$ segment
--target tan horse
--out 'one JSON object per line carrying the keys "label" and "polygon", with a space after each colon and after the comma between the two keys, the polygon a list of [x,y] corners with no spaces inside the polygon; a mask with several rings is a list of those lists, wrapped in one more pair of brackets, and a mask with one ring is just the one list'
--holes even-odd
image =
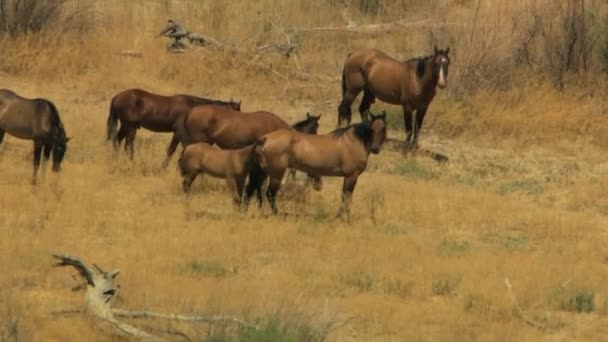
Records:
{"label": "tan horse", "polygon": [[21,139],[33,140],[34,144],[33,151],[33,170],[32,183],[37,184],[37,172],[40,167],[41,153],[44,157],[42,169],[44,173],[44,165],[50,157],[52,152],[53,162],[52,171],[60,172],[60,166],[67,149],[68,138],[56,107],[51,101],[42,98],[30,99],[24,98],[7,89],[0,89],[0,144],[6,133]]}
{"label": "tan horse", "polygon": [[365,171],[370,153],[378,154],[386,138],[386,113],[376,116],[371,113],[371,120],[338,129],[328,134],[322,135],[309,135],[285,129],[269,133],[262,138],[259,146],[255,148],[255,155],[261,169],[262,174],[250,174],[250,180],[253,184],[248,189],[245,200],[247,204],[254,189],[262,184],[267,175],[270,179],[267,194],[273,213],[277,213],[277,209],[275,199],[286,169],[290,167],[318,177],[325,176],[344,177],[342,197],[342,205],[338,215],[349,214],[352,195],[359,176]]}
{"label": "tan horse", "polygon": [[[125,150],[133,160],[133,147],[137,129],[142,127],[155,132],[173,132],[175,124],[179,117],[185,115],[195,106],[211,104],[228,107],[240,111],[241,102],[215,100],[180,94],[170,96],[158,95],[139,89],[129,89],[119,93],[113,97],[107,122],[107,140],[113,140],[115,149],[117,149],[126,137]],[[167,149],[167,155],[162,164],[163,168],[167,166],[170,159],[179,144],[178,138],[174,135]],[[121,124],[119,131],[117,127],[119,119]]]}
{"label": "tan horse", "polygon": [[217,145],[223,149],[238,149],[252,144],[259,138],[265,134],[280,129],[291,129],[290,125],[275,114],[266,111],[246,112],[242,112],[232,109],[215,105],[205,105],[193,108],[187,115],[179,120],[176,131],[178,137],[185,146],[192,143],[203,142]]}
{"label": "tan horse", "polygon": [[180,171],[183,178],[182,186],[185,193],[189,193],[193,182],[196,178],[198,174],[208,174],[213,177],[226,179],[227,185],[231,190],[233,194],[233,202],[235,209],[240,206],[246,179],[254,163],[253,154],[253,150],[256,145],[256,143],[240,149],[223,150],[206,143],[189,144],[184,150],[179,160]]}
{"label": "tan horse", "polygon": [[[344,64],[342,80],[342,90],[343,98],[338,108],[338,126],[342,125],[343,120],[350,125],[351,117],[351,104],[362,90],[363,96],[359,108],[362,122],[366,119],[367,113],[377,97],[383,102],[402,106],[406,135],[406,141],[411,148],[416,148],[419,134],[426,112],[436,93],[436,87],[444,89],[447,85],[447,79],[450,60],[448,55],[450,49],[440,50],[435,46],[433,55],[421,58],[413,58],[401,63],[379,50],[369,49],[358,51],[349,55]],[[416,110],[415,121],[413,115]]]}

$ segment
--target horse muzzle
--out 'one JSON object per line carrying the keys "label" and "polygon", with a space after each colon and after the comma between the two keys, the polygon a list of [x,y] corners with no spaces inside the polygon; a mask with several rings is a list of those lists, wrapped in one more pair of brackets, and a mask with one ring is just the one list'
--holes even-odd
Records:
{"label": "horse muzzle", "polygon": [[447,87],[447,82],[443,81],[445,82],[438,82],[438,84],[437,84],[439,88],[443,90],[444,89]]}
{"label": "horse muzzle", "polygon": [[380,152],[380,147],[371,147],[370,150],[373,154],[379,154]]}

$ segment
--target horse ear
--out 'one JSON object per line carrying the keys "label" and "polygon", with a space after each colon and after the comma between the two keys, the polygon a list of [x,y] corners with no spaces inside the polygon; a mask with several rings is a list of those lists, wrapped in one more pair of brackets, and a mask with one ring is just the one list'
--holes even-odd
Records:
{"label": "horse ear", "polygon": [[438,51],[438,49],[437,45],[434,45],[434,55],[437,55]]}
{"label": "horse ear", "polygon": [[319,121],[322,115],[323,114],[318,114],[320,115],[316,116],[316,121]]}
{"label": "horse ear", "polygon": [[386,114],[387,114],[385,110],[383,110],[382,114],[379,116],[383,119],[381,120],[385,120],[386,118]]}
{"label": "horse ear", "polygon": [[308,111],[306,114],[307,119],[310,119],[312,117],[310,113]]}
{"label": "horse ear", "polygon": [[72,138],[70,137],[66,137],[64,141],[66,143]]}
{"label": "horse ear", "polygon": [[445,52],[446,52],[446,55],[449,54],[450,50],[450,47],[448,46]]}

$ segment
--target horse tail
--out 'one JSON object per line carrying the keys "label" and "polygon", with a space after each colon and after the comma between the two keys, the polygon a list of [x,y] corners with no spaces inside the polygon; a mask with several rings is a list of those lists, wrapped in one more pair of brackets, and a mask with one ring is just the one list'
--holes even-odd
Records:
{"label": "horse tail", "polygon": [[180,174],[183,178],[186,174],[186,168],[184,156],[185,148],[183,148],[179,158],[178,161],[178,163]]}
{"label": "horse tail", "polygon": [[185,115],[182,115],[176,120],[174,128],[174,133],[181,143],[184,148],[189,144],[190,144],[192,139],[190,137],[186,128],[185,123],[186,125],[187,114],[183,114]]}
{"label": "horse tail", "polygon": [[[343,68],[341,84],[342,88],[342,96],[344,96],[346,92],[346,77],[345,73],[346,61],[345,64]],[[352,52],[347,55],[346,62],[350,58],[353,53]]]}
{"label": "horse tail", "polygon": [[112,101],[111,104],[107,121],[107,137],[106,141],[113,140],[115,139],[117,132],[118,121],[118,117],[116,109],[114,105],[114,101]]}

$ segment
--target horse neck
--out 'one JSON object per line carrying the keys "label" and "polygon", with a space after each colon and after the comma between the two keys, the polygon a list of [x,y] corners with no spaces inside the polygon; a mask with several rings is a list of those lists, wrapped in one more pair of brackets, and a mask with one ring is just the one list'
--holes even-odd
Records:
{"label": "horse neck", "polygon": [[355,130],[355,126],[354,126],[342,136],[341,135],[340,139],[344,139],[346,138],[351,140],[357,144],[365,151],[366,158],[366,160],[369,155],[371,151],[370,150],[368,145],[364,139],[357,134]]}
{"label": "horse neck", "polygon": [[433,64],[434,58],[432,57],[424,62],[425,64],[423,77],[418,80],[424,93],[428,91],[435,89],[438,83],[438,75],[434,73],[433,68]]}

